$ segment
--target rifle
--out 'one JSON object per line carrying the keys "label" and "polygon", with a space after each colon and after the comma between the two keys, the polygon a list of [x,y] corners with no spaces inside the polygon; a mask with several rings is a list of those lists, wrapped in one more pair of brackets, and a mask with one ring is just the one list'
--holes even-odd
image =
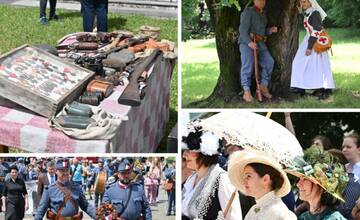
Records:
{"label": "rifle", "polygon": [[[258,63],[257,48],[255,48],[254,51],[254,68],[256,84],[256,95],[259,101],[262,102],[262,95],[260,89],[259,74]],[[253,41],[256,45],[256,34],[253,34]]]}
{"label": "rifle", "polygon": [[[67,53],[67,57],[75,61],[75,63],[93,71],[100,75],[104,77],[105,75],[103,67],[103,60],[107,59],[107,56],[110,54],[132,46],[143,43],[149,39],[147,38],[134,38],[136,37],[125,39],[128,41],[119,46],[115,46],[119,43],[121,36],[119,35],[114,41],[105,47],[101,48],[101,52],[94,56],[84,55],[79,55],[75,53]],[[105,62],[107,67],[114,68],[118,70],[125,65],[122,63],[116,63],[116,60],[112,60],[108,60]],[[84,42],[80,44],[86,46],[89,48],[93,43]]]}
{"label": "rifle", "polygon": [[140,63],[136,66],[133,72],[130,76],[129,83],[121,95],[118,100],[118,103],[121,104],[133,106],[138,106],[141,104],[141,100],[144,95],[144,89],[145,87],[144,83],[145,83],[148,72],[149,69],[160,53],[160,49],[155,49],[153,52]]}

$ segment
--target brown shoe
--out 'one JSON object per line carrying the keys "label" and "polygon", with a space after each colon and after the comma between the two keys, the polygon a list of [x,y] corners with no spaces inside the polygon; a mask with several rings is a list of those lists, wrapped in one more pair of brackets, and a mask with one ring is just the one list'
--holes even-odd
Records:
{"label": "brown shoe", "polygon": [[260,84],[260,91],[262,95],[266,98],[271,99],[272,97],[272,96],[269,91],[267,87],[267,86]]}
{"label": "brown shoe", "polygon": [[244,101],[249,103],[252,102],[253,102],[253,98],[250,91],[244,91],[243,98]]}

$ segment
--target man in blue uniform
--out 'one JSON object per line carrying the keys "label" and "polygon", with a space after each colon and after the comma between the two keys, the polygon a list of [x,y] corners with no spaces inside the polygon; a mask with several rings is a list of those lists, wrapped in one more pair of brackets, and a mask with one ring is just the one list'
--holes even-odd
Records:
{"label": "man in blue uniform", "polygon": [[[268,87],[273,69],[274,64],[274,60],[270,54],[265,43],[267,36],[273,33],[277,33],[278,31],[277,27],[267,28],[267,16],[264,9],[267,0],[254,0],[254,7],[247,8],[242,12],[239,29],[240,36],[239,39],[239,45],[241,56],[241,82],[244,92],[243,99],[247,102],[252,102],[253,100],[250,90],[252,75],[254,68],[254,49],[257,48],[259,64],[261,68],[260,81],[260,93],[266,98],[270,99],[272,96],[269,91]],[[254,41],[254,36],[256,40]]]}
{"label": "man in blue uniform", "polygon": [[95,208],[88,203],[83,193],[81,185],[74,183],[70,182],[69,161],[66,159],[59,159],[56,163],[56,169],[57,181],[49,186],[44,192],[41,199],[40,203],[36,211],[35,220],[42,220],[47,211],[47,219],[61,219],[82,220],[82,212],[79,212],[79,207],[87,213],[91,217],[95,220]]}
{"label": "man in blue uniform", "polygon": [[152,220],[152,215],[151,210],[148,202],[145,196],[145,193],[143,188],[140,184],[131,182],[130,177],[132,171],[130,163],[126,159],[119,164],[118,170],[118,175],[119,181],[111,185],[105,192],[103,201],[106,203],[112,203],[115,207],[117,211],[119,218],[124,219],[139,219]]}

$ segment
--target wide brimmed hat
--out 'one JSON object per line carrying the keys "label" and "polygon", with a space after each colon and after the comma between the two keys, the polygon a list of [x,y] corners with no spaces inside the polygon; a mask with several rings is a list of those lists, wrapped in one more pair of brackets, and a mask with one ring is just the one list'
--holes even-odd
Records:
{"label": "wide brimmed hat", "polygon": [[283,197],[289,193],[291,189],[291,185],[288,179],[286,174],[279,163],[275,160],[273,156],[265,152],[258,151],[252,150],[242,150],[244,151],[239,151],[232,154],[230,158],[228,168],[228,172],[229,178],[232,184],[241,192],[246,195],[245,187],[243,183],[244,177],[244,168],[249,164],[254,163],[258,163],[270,166],[279,172],[284,181],[282,185],[279,189],[274,190],[275,194],[279,197]]}
{"label": "wide brimmed hat", "polygon": [[255,149],[260,151],[269,152],[272,156],[273,154],[276,161],[287,166],[291,165],[293,159],[299,155],[303,155],[302,148],[295,136],[287,129],[284,126],[269,118],[253,112],[237,110],[230,110],[228,111],[221,112],[206,118],[193,121],[188,124],[186,131],[193,131],[200,127],[203,133],[209,132],[223,141],[222,144],[239,146],[245,149]]}
{"label": "wide brimmed hat", "polygon": [[335,162],[333,155],[326,151],[325,152],[317,146],[313,146],[304,151],[304,157],[296,157],[294,160],[294,166],[290,167],[285,170],[287,173],[300,178],[305,178],[318,185],[335,198],[345,203],[345,201],[342,194],[346,187],[349,180],[349,178],[346,172],[343,164]]}
{"label": "wide brimmed hat", "polygon": [[221,149],[221,141],[217,136],[212,133],[208,131],[204,131],[203,132],[202,127],[196,127],[195,126],[194,131],[189,132],[187,135],[182,137],[182,149],[184,150],[188,150],[201,153],[208,156],[211,156],[219,154]]}

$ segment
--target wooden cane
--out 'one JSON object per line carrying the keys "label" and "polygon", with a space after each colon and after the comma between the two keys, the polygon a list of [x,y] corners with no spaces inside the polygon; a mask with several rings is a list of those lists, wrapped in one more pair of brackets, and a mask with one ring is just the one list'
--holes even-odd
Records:
{"label": "wooden cane", "polygon": [[231,206],[236,194],[237,194],[237,190],[235,190],[232,194],[228,202],[224,211],[224,218],[226,218],[228,212]]}
{"label": "wooden cane", "polygon": [[262,102],[262,95],[260,89],[259,75],[258,62],[257,49],[256,38],[256,34],[253,34],[253,42],[254,42],[256,46],[254,50],[254,68],[256,84],[256,96],[259,101]]}

